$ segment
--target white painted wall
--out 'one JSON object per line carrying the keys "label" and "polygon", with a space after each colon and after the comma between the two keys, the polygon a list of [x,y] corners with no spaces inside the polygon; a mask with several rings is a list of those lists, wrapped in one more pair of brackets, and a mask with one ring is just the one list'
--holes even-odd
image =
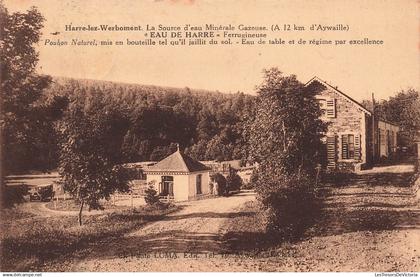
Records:
{"label": "white painted wall", "polygon": [[202,195],[209,194],[210,192],[210,185],[209,187],[210,181],[210,176],[209,178],[210,173],[208,172],[196,172],[198,173],[194,173],[189,176],[190,187],[189,188],[189,195],[190,197],[194,197],[197,196],[196,185],[196,179],[197,175],[201,174],[202,175],[202,179],[201,186]]}
{"label": "white painted wall", "polygon": [[189,185],[189,175],[174,175],[174,200],[177,201],[184,201],[188,200],[190,183]]}
{"label": "white painted wall", "polygon": [[210,173],[209,172],[205,172],[203,173],[202,174],[202,190],[203,194],[210,194],[210,176],[209,178]]}
{"label": "white painted wall", "polygon": [[196,173],[195,175],[194,173],[189,175],[189,192],[188,194],[190,198],[195,196],[196,194]]}
{"label": "white painted wall", "polygon": [[147,174],[147,183],[152,182],[150,181],[155,181],[155,189],[160,193],[159,189],[160,189],[159,183],[161,182],[162,178],[162,176],[173,176],[174,178],[174,200],[177,201],[184,201],[188,200],[190,196],[194,196],[195,194],[195,175],[194,177],[192,185],[190,183],[191,178],[192,180],[192,175],[177,175],[163,174],[165,175],[159,174]]}

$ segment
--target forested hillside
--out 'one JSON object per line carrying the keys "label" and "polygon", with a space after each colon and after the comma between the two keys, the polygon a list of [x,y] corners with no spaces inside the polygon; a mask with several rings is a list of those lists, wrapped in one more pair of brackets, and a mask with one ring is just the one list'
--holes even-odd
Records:
{"label": "forested hillside", "polygon": [[[243,93],[229,94],[199,90],[128,84],[91,80],[78,80],[66,78],[53,78],[53,82],[45,92],[43,102],[61,103],[55,107],[63,110],[63,103],[67,103],[64,114],[68,114],[80,110],[86,113],[99,115],[112,111],[114,118],[115,137],[110,137],[113,149],[120,158],[120,162],[131,162],[161,159],[175,150],[177,142],[183,150],[194,158],[202,160],[211,159],[221,160],[240,159],[245,157],[246,153],[245,141],[242,136],[246,119],[252,116],[254,97]],[[32,164],[33,169],[52,169],[56,166],[58,157],[57,153],[51,153],[51,147],[37,147],[37,158],[33,162],[44,164]],[[49,126],[44,138],[38,138],[37,145],[50,145],[54,143],[51,137],[55,135]],[[14,168],[13,171],[20,171],[20,168]]]}

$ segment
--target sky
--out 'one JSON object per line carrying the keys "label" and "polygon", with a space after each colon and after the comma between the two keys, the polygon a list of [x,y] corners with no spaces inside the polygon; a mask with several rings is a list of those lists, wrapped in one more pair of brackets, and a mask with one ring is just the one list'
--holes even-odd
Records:
{"label": "sky", "polygon": [[[420,64],[419,21],[419,4],[414,0],[393,1],[389,0],[351,1],[320,0],[316,1],[290,0],[269,1],[245,0],[236,1],[202,0],[143,1],[113,0],[106,1],[94,0],[4,0],[9,12],[22,11],[36,5],[46,20],[41,40],[37,47],[41,57],[38,66],[39,72],[56,76],[105,80],[121,82],[206,89],[233,93],[239,91],[253,94],[262,80],[263,68],[277,67],[286,74],[295,74],[300,81],[306,82],[314,76],[321,78],[357,100],[369,99],[374,92],[376,99],[385,99],[404,89],[410,88],[419,89]],[[384,40],[383,46],[343,46],[339,47],[328,45],[315,46],[301,45],[290,46],[260,45],[246,46],[242,45],[174,47],[141,47],[137,46],[111,47],[60,47],[44,46],[45,39],[95,38],[100,39],[137,39],[136,34],[123,32],[92,34],[65,31],[65,25],[70,24],[75,26],[91,24],[130,25],[160,24],[169,26],[188,24],[241,24],[253,26],[277,24],[295,24],[306,26],[313,24],[344,24],[350,27],[349,32],[325,33],[305,31],[288,33],[280,32],[276,37],[286,39],[360,39],[367,38]],[[61,32],[56,36],[51,36],[52,32]]]}

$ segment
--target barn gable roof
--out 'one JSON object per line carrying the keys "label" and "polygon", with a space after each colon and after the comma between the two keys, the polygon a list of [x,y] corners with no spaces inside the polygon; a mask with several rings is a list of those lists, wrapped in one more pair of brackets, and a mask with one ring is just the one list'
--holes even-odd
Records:
{"label": "barn gable roof", "polygon": [[343,92],[339,90],[335,87],[322,80],[316,76],[315,76],[304,85],[307,86],[313,82],[315,81],[318,82],[326,87],[331,89],[345,98],[354,104],[362,111],[369,115],[371,115],[371,112],[358,102]]}
{"label": "barn gable roof", "polygon": [[200,171],[210,171],[211,169],[206,166],[198,161],[193,159],[179,150],[160,161],[154,165],[147,168],[145,172],[177,172],[188,173]]}

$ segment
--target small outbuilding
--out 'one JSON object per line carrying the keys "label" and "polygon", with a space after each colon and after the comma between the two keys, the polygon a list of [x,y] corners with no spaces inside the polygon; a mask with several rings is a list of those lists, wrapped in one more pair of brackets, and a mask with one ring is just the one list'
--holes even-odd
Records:
{"label": "small outbuilding", "polygon": [[377,132],[376,136],[377,142],[377,147],[376,151],[378,152],[380,158],[383,157],[388,158],[397,151],[397,134],[399,131],[399,127],[396,125],[383,120],[377,120]]}
{"label": "small outbuilding", "polygon": [[211,169],[183,153],[179,150],[152,166],[145,168],[146,179],[148,184],[153,183],[160,196],[175,201],[184,201],[198,198],[201,196],[211,193],[210,182],[210,173]]}

